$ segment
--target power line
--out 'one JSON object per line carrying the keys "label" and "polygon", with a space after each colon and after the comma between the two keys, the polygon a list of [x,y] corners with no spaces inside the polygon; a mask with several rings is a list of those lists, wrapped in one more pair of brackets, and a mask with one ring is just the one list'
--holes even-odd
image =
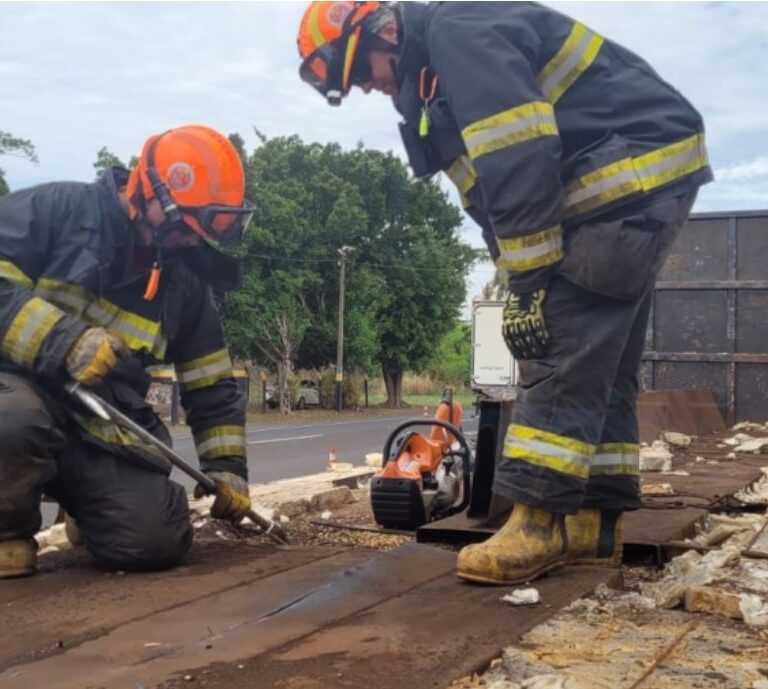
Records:
{"label": "power line", "polygon": [[[453,272],[442,268],[428,268],[410,264],[396,263],[379,263],[364,261],[350,261],[351,265],[376,268],[396,268],[416,270],[420,272],[444,273]],[[334,264],[338,263],[338,259],[307,259],[283,257],[260,254],[248,254],[247,258],[258,258],[270,261],[281,261],[289,263],[312,264]],[[496,269],[481,269],[471,271],[474,273],[483,273],[492,275],[496,273]]]}

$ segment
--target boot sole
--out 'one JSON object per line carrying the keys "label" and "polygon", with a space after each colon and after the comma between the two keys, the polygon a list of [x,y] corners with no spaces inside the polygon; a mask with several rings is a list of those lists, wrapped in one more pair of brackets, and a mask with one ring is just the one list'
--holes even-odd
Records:
{"label": "boot sole", "polygon": [[621,558],[597,558],[593,559],[585,558],[583,559],[578,559],[566,561],[562,563],[565,566],[583,566],[606,567],[616,568],[620,567],[622,563]]}
{"label": "boot sole", "polygon": [[552,562],[513,579],[503,579],[505,580],[494,579],[480,575],[458,571],[456,573],[457,577],[469,581],[490,585],[516,585],[529,582],[537,578],[566,563],[559,559]]}

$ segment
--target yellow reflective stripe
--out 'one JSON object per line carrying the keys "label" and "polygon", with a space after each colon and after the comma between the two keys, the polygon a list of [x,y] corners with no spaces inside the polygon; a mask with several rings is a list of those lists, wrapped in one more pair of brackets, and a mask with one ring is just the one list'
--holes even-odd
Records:
{"label": "yellow reflective stripe", "polygon": [[631,443],[608,443],[598,445],[590,467],[590,476],[599,475],[639,475],[639,445]]}
{"label": "yellow reflective stripe", "polygon": [[708,165],[708,161],[703,134],[697,134],[688,138],[652,152],[634,158],[633,163],[643,189],[647,191],[651,190],[692,173]]}
{"label": "yellow reflective stripe", "polygon": [[703,134],[697,134],[680,141],[666,146],[634,158],[627,157],[591,172],[568,184],[566,188],[566,194],[564,216],[571,217],[604,206],[629,195],[651,190],[684,177],[707,166],[708,162]]}
{"label": "yellow reflective stripe", "polygon": [[19,365],[29,368],[33,366],[35,359],[44,340],[57,322],[65,315],[60,309],[37,297],[31,297],[20,309],[10,324],[0,347],[4,355]]}
{"label": "yellow reflective stripe", "polygon": [[510,424],[505,441],[503,455],[507,458],[520,460],[569,475],[586,479],[589,474],[589,464],[595,449],[594,445],[570,438],[534,428],[515,424]]}
{"label": "yellow reflective stripe", "polygon": [[91,325],[97,325],[119,335],[133,351],[145,349],[150,351],[159,359],[164,359],[167,342],[161,331],[161,324],[128,311],[105,299],[94,299],[88,292],[78,285],[49,278],[41,278],[35,287],[35,293],[60,307],[65,311],[79,316]]}
{"label": "yellow reflective stripe", "polygon": [[313,43],[316,48],[322,45],[326,42],[319,25],[318,15],[323,5],[317,2],[312,4],[308,18],[308,26]]}
{"label": "yellow reflective stripe", "polygon": [[211,385],[221,380],[232,377],[233,373],[230,357],[227,349],[221,349],[199,358],[179,364],[176,367],[179,382],[183,391],[187,392]]}
{"label": "yellow reflective stripe", "polygon": [[89,301],[87,294],[84,289],[77,285],[47,278],[41,278],[37,283],[34,290],[36,294],[55,304],[70,313],[80,316],[85,309]]}
{"label": "yellow reflective stripe", "polygon": [[137,436],[129,431],[121,429],[113,423],[96,417],[88,417],[75,413],[73,415],[78,424],[92,437],[105,443],[122,447],[136,449],[160,457],[165,458],[158,448],[146,444]]}
{"label": "yellow reflective stripe", "polygon": [[558,136],[558,131],[552,105],[546,102],[534,101],[496,114],[476,122],[463,129],[462,134],[468,154],[473,160],[483,155],[524,141],[543,136]]}
{"label": "yellow reflective stripe", "polygon": [[471,161],[468,156],[460,156],[452,163],[445,172],[455,185],[460,193],[465,194],[473,187],[476,181],[476,171]]}
{"label": "yellow reflective stripe", "polygon": [[445,172],[457,188],[459,192],[462,205],[466,210],[471,204],[466,195],[476,183],[477,172],[468,156],[460,156],[451,164]]}
{"label": "yellow reflective stripe", "polygon": [[563,94],[589,67],[596,57],[603,43],[603,38],[580,23],[575,22],[570,34],[558,52],[542,70],[537,78],[540,87],[545,96],[554,104]]}
{"label": "yellow reflective stripe", "polygon": [[32,280],[12,262],[5,260],[0,260],[0,278],[4,278],[17,283],[28,289],[32,288],[34,284]]}
{"label": "yellow reflective stripe", "polygon": [[152,352],[159,359],[164,358],[167,341],[160,331],[161,324],[125,310],[110,302],[105,299],[98,299],[88,305],[83,315],[86,320],[99,325],[119,335],[131,349],[136,351],[146,349]]}
{"label": "yellow reflective stripe", "polygon": [[211,459],[226,456],[244,456],[246,450],[244,425],[231,425],[214,427],[203,432],[195,433],[195,442],[199,459]]}
{"label": "yellow reflective stripe", "polygon": [[497,238],[497,243],[500,254],[495,263],[497,268],[515,272],[530,270],[550,265],[562,259],[563,255],[562,229],[559,224],[533,234],[509,239]]}

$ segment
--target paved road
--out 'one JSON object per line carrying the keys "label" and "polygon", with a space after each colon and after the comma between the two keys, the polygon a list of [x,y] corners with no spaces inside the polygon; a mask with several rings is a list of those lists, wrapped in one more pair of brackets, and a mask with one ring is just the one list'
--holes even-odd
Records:
{"label": "paved road", "polygon": [[[367,453],[381,452],[388,436],[395,426],[408,419],[415,418],[414,415],[390,416],[373,419],[342,420],[309,424],[285,425],[269,427],[248,427],[246,436],[250,482],[262,482],[305,475],[324,471],[327,465],[330,447],[335,447],[338,461],[361,465]],[[181,456],[197,466],[196,454],[191,436],[187,433],[174,436],[174,447]],[[465,417],[463,427],[469,440],[474,440],[478,419]],[[188,487],[192,486],[191,480],[185,480],[175,468],[173,478]],[[415,430],[425,431],[424,427]]]}
{"label": "paved road", "polygon": [[[292,478],[324,471],[327,465],[329,448],[335,446],[338,461],[362,465],[367,452],[381,452],[388,436],[395,426],[408,419],[419,418],[416,414],[400,416],[321,422],[310,424],[282,425],[270,427],[249,427],[246,432],[249,473],[249,482],[257,483],[286,478]],[[174,431],[174,449],[194,466],[199,466],[191,434],[183,431],[179,433]],[[473,447],[478,419],[466,415],[462,426],[469,442]],[[56,515],[56,506],[50,503],[44,503],[42,509],[44,529],[52,523]],[[191,493],[194,486],[194,481],[174,468],[171,476]],[[421,432],[426,431],[425,427],[415,429]]]}

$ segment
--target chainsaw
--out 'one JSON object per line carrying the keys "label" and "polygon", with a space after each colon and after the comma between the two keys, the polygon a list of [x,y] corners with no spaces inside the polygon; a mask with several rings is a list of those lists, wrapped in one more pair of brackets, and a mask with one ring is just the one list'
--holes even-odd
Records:
{"label": "chainsaw", "polygon": [[[461,404],[443,399],[440,404],[433,419],[420,419],[407,421],[396,427],[387,439],[383,454],[383,466],[370,480],[371,505],[375,522],[384,527],[411,530],[429,522],[460,512],[466,508],[470,499],[471,463],[470,449],[460,429],[462,414]],[[413,431],[405,432],[416,426],[432,426],[428,436]]]}

